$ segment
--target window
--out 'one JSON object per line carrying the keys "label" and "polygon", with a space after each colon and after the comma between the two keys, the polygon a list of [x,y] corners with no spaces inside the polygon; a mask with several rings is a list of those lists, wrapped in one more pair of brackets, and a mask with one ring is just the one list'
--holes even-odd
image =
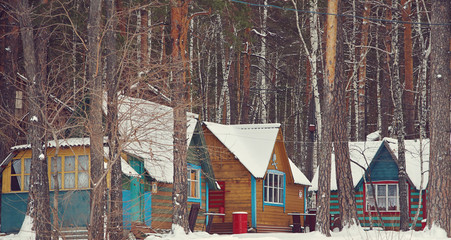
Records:
{"label": "window", "polygon": [[[81,189],[89,187],[89,155],[80,155],[78,156],[71,156],[57,157],[56,160],[57,165],[58,177],[59,189]],[[51,175],[50,177],[51,189],[54,189],[54,183],[52,175],[53,173],[52,164],[50,168]],[[51,158],[51,161],[54,161],[54,158]]]}
{"label": "window", "polygon": [[12,161],[11,174],[11,191],[29,191],[30,174],[31,158],[23,158],[21,159],[15,159]]}
{"label": "window", "polygon": [[195,199],[200,199],[201,196],[200,191],[201,182],[200,179],[200,166],[190,165],[188,167],[188,175],[187,179],[188,183],[188,198]]}
{"label": "window", "polygon": [[284,173],[276,171],[270,171],[272,172],[268,172],[266,178],[264,182],[264,202],[266,203],[279,204],[283,204],[284,202],[284,185],[285,187]]}
{"label": "window", "polygon": [[377,200],[378,210],[381,211],[399,211],[398,190],[398,184],[374,184],[374,193],[373,188],[370,184],[366,184],[366,207],[367,211],[376,211],[376,202]]}

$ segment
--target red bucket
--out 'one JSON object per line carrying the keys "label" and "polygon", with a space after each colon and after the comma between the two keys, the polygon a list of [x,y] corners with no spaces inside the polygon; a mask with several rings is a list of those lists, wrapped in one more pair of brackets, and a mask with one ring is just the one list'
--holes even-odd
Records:
{"label": "red bucket", "polygon": [[247,233],[247,212],[233,212],[233,234],[236,234]]}

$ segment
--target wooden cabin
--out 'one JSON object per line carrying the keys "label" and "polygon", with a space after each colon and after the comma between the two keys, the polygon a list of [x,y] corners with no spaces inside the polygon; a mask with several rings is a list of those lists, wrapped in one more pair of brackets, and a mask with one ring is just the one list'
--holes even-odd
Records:
{"label": "wooden cabin", "polygon": [[[59,200],[58,205],[60,224],[63,227],[86,227],[88,222],[90,209],[90,191],[91,187],[90,178],[90,157],[89,138],[71,138],[58,141],[60,148],[56,157],[59,179]],[[1,214],[2,221],[1,232],[18,232],[24,219],[27,207],[30,175],[31,153],[31,145],[27,144],[12,147],[12,152],[1,164],[2,183]],[[55,157],[55,149],[56,145],[55,141],[50,141],[47,148],[49,183],[51,204],[53,207],[53,192],[54,186],[51,167],[52,157]],[[135,177],[140,177],[134,169],[123,159],[121,159],[121,165],[124,182],[128,182]]]}
{"label": "wooden cabin", "polygon": [[288,213],[296,212],[301,213],[305,211],[307,187],[311,184],[307,179],[288,157],[285,146],[280,124],[225,125],[208,122],[204,122],[203,127],[206,141],[216,179],[221,186],[221,191],[209,191],[210,212],[225,212],[224,218],[218,217],[213,220],[214,223],[231,223],[233,218],[233,212],[248,212],[248,226],[254,228],[257,232],[270,231],[291,231],[290,227],[293,223],[292,217]]}
{"label": "wooden cabin", "polygon": [[[173,142],[173,108],[140,99],[120,95],[118,111],[123,173],[123,202],[124,228],[133,230],[133,226],[150,227],[155,230],[171,230],[172,216]],[[61,176],[60,181],[60,196],[61,200],[59,212],[63,227],[86,227],[89,219],[90,203],[90,181],[89,138],[69,138],[58,142],[61,148],[58,154],[58,170]],[[30,145],[20,145],[12,148],[12,152],[2,163],[2,207],[1,216],[2,220],[1,232],[19,232],[27,206],[31,156]],[[204,138],[202,128],[195,115],[188,113],[187,122],[187,141],[188,208],[195,204],[200,207],[197,221],[194,230],[202,230],[205,219],[203,212],[209,212],[209,207],[206,195],[210,189],[217,189],[214,176]],[[50,162],[54,152],[55,142],[50,142],[46,152]],[[108,156],[108,148],[104,148],[105,156]],[[52,185],[50,180],[50,190]]]}
{"label": "wooden cabin", "polygon": [[[388,230],[399,230],[400,224],[399,220],[400,216],[398,174],[397,154],[398,148],[396,139],[386,138],[382,141],[354,142],[349,143],[351,162],[351,168],[356,197],[357,211],[360,223],[362,227],[382,227]],[[417,140],[405,140],[406,152],[406,169],[408,177],[408,199],[410,219],[409,227],[413,224],[412,222],[418,209],[420,210],[419,216],[415,226],[416,231],[422,229],[422,220],[426,218],[426,190],[428,179],[429,140],[423,140],[422,144]],[[330,205],[331,215],[339,215],[338,196],[338,191],[336,182],[335,163],[333,153],[332,155],[331,194]],[[318,187],[318,170],[312,181],[312,186],[311,191],[317,191]],[[423,156],[423,170],[421,167],[420,148],[422,148]],[[422,203],[418,204],[420,195],[422,196]],[[380,220],[377,210],[382,214]],[[421,178],[423,178],[423,182],[421,185]]]}

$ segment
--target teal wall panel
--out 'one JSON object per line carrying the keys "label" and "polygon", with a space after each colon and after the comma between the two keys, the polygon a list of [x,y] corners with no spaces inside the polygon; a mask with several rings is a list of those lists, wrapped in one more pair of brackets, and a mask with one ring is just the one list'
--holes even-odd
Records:
{"label": "teal wall panel", "polygon": [[[90,190],[80,190],[78,191],[63,191],[59,192],[58,203],[58,212],[60,223],[63,227],[86,227],[89,221],[90,205]],[[28,193],[4,193],[1,198],[2,204],[2,209],[1,213],[2,223],[0,231],[8,233],[18,232],[20,230],[26,211],[27,207]],[[53,191],[50,194],[50,204],[53,205]]]}

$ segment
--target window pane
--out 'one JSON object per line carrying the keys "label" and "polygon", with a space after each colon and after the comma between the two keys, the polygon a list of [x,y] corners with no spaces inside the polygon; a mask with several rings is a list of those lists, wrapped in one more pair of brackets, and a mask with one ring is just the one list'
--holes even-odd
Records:
{"label": "window pane", "polygon": [[386,196],[386,185],[377,185],[377,196]]}
{"label": "window pane", "polygon": [[89,186],[89,176],[87,172],[79,172],[78,175],[78,188],[88,188]]}
{"label": "window pane", "polygon": [[25,158],[24,161],[24,165],[25,163],[24,168],[24,172],[27,174],[31,173],[30,172],[31,162],[31,158]]}
{"label": "window pane", "polygon": [[279,192],[279,203],[283,203],[283,189],[280,189]]}
{"label": "window pane", "polygon": [[11,176],[11,191],[20,191],[21,189],[21,176]]}
{"label": "window pane", "polygon": [[367,187],[367,196],[373,196],[373,189],[371,185],[366,185]]}
{"label": "window pane", "polygon": [[269,202],[273,202],[273,189],[271,188],[269,188]]}
{"label": "window pane", "polygon": [[64,166],[64,172],[71,171],[75,171],[75,156],[67,156],[65,157]]}
{"label": "window pane", "polygon": [[274,175],[274,186],[277,187],[279,186],[279,176],[278,175]]}
{"label": "window pane", "polygon": [[24,189],[22,190],[27,191],[29,190],[30,175],[29,177],[29,175],[25,175],[24,178]]}
{"label": "window pane", "polygon": [[21,173],[21,161],[20,159],[15,161],[12,163],[13,169],[11,170],[14,170],[14,173],[12,171],[12,174],[19,174]]}
{"label": "window pane", "polygon": [[367,210],[376,210],[374,198],[368,198],[367,201]]}
{"label": "window pane", "polygon": [[274,202],[279,202],[279,193],[278,189],[274,189]]}
{"label": "window pane", "polygon": [[397,210],[397,198],[390,197],[392,198],[388,198],[388,210],[392,211]]}
{"label": "window pane", "polygon": [[272,187],[274,186],[274,175],[273,174],[269,174],[268,176],[269,180],[269,186]]}
{"label": "window pane", "polygon": [[386,198],[384,197],[378,197],[377,200],[377,202],[379,210],[386,210]]}
{"label": "window pane", "polygon": [[67,189],[75,188],[75,173],[65,173],[64,176],[64,188]]}
{"label": "window pane", "polygon": [[283,188],[284,183],[283,180],[283,175],[279,175],[279,179],[280,177],[279,182],[279,187],[282,188]]}
{"label": "window pane", "polygon": [[388,196],[397,196],[397,185],[388,185]]}
{"label": "window pane", "polygon": [[82,155],[78,156],[78,170],[83,171],[88,171],[89,169],[89,159],[88,155]]}
{"label": "window pane", "polygon": [[62,158],[61,157],[57,157],[57,168],[58,172],[59,172],[63,171],[61,170],[62,168],[61,169],[62,162]]}

